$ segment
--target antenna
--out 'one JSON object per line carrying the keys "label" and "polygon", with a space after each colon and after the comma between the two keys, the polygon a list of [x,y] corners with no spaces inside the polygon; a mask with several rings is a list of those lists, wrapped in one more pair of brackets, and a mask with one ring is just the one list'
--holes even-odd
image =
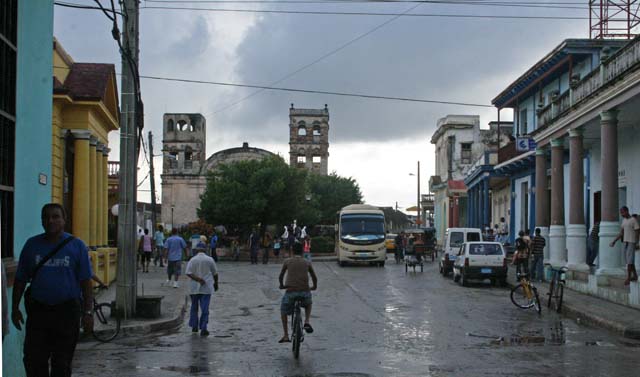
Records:
{"label": "antenna", "polygon": [[636,1],[622,0],[589,0],[590,39],[631,39],[638,35],[638,27],[640,24],[640,18],[638,15],[640,8],[640,2]]}

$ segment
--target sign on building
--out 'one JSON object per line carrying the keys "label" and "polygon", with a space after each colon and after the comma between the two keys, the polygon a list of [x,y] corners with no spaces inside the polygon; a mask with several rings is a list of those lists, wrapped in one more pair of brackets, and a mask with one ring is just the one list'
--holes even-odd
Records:
{"label": "sign on building", "polygon": [[535,142],[532,138],[528,137],[517,137],[516,140],[516,150],[519,152],[526,152],[535,150],[536,146]]}

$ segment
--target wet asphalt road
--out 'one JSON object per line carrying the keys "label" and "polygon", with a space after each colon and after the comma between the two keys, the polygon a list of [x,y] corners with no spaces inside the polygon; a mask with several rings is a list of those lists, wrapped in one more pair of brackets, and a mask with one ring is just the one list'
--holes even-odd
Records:
{"label": "wet asphalt road", "polygon": [[315,292],[312,322],[316,332],[307,336],[302,346],[300,361],[293,360],[290,344],[277,344],[282,332],[279,317],[278,265],[256,265],[222,262],[220,290],[212,301],[208,339],[192,334],[187,324],[169,333],[118,339],[108,344],[80,343],[74,361],[74,376],[168,376],[201,375],[230,376],[565,376],[640,376],[640,344],[605,331],[584,326],[545,310],[540,317],[532,310],[519,310],[510,302],[508,290],[480,283],[464,288],[437,273],[437,265],[428,263],[423,272],[405,274],[404,267],[390,262],[385,268],[367,267],[340,267],[333,263],[313,263],[319,278],[319,290]]}

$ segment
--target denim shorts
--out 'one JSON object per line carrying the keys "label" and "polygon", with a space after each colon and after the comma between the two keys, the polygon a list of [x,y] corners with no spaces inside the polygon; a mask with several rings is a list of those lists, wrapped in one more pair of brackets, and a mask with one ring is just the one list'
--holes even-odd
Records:
{"label": "denim shorts", "polygon": [[294,291],[292,292],[286,292],[282,299],[281,304],[281,314],[285,315],[289,315],[293,314],[294,302],[295,298],[302,298],[302,307],[306,307],[312,304],[312,295],[310,291]]}
{"label": "denim shorts", "polygon": [[181,261],[169,261],[167,265],[167,273],[170,275],[174,275],[178,276],[181,275]]}
{"label": "denim shorts", "polygon": [[623,249],[624,253],[625,261],[627,265],[633,265],[635,262],[635,248],[636,244],[631,242],[624,242],[623,245]]}

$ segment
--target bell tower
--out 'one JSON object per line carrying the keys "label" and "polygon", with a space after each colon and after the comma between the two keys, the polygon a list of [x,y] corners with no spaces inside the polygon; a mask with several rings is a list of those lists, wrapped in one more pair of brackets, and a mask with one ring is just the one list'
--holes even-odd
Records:
{"label": "bell tower", "polygon": [[292,102],[290,109],[290,144],[290,166],[294,166],[300,168],[304,168],[315,173],[324,175],[328,175],[329,139],[329,112],[328,107],[325,103],[324,109],[301,109],[295,108]]}

